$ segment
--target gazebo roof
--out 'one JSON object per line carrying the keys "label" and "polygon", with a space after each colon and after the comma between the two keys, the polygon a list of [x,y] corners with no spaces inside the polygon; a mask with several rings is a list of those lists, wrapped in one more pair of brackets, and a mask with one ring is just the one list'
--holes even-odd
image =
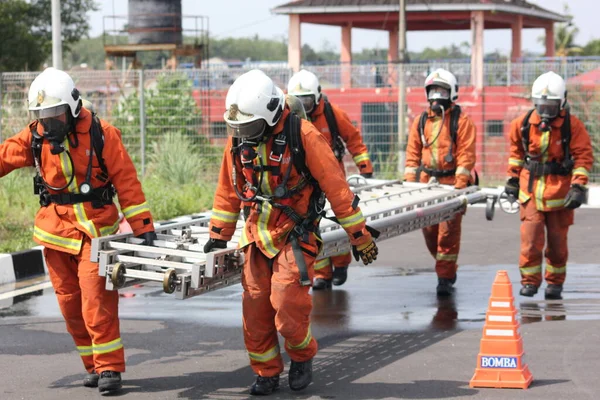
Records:
{"label": "gazebo roof", "polygon": [[[493,29],[506,28],[510,22],[508,14],[520,15],[524,17],[523,27],[541,27],[544,23],[553,22],[566,22],[571,21],[569,17],[553,12],[522,0],[406,0],[407,21],[409,30],[426,30],[424,24],[414,24],[411,28],[411,20],[424,22],[423,14],[429,15],[429,22],[440,21],[443,27],[432,28],[445,30],[462,29],[468,29],[470,22],[456,23],[453,19],[462,20],[470,11],[484,11],[486,15],[486,29]],[[398,0],[298,0],[283,4],[272,9],[272,13],[285,15],[294,14],[300,14],[302,22],[332,25],[340,25],[344,22],[331,17],[343,15],[350,18],[345,20],[357,28],[386,29],[389,22],[398,21],[399,4]],[[371,17],[379,15],[378,20],[365,19],[369,14]],[[437,17],[432,13],[444,13]]]}

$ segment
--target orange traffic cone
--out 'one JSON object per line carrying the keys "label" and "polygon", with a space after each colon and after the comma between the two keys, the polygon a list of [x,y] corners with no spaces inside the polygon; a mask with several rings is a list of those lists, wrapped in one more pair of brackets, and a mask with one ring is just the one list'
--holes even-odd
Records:
{"label": "orange traffic cone", "polygon": [[516,316],[517,312],[513,303],[512,285],[506,271],[502,270],[497,272],[492,288],[492,293],[490,298],[478,357],[476,370],[470,382],[470,387],[515,388],[527,389],[533,380],[532,374],[523,359],[523,349],[522,338],[519,332],[519,324]]}

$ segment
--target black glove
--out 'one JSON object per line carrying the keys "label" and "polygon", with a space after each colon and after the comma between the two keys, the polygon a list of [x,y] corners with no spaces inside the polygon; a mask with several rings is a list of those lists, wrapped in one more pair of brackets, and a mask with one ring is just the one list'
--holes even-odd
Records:
{"label": "black glove", "polygon": [[352,250],[355,260],[358,261],[360,256],[360,258],[365,265],[367,265],[377,259],[378,252],[378,248],[374,241],[372,240],[363,245],[357,246],[352,245]]}
{"label": "black glove", "polygon": [[518,199],[519,195],[519,178],[515,177],[513,177],[508,179],[505,185],[505,192],[507,195],[512,196],[516,199]]}
{"label": "black glove", "polygon": [[572,184],[570,190],[565,198],[565,202],[564,207],[568,209],[574,209],[579,207],[585,202],[586,194],[586,189],[582,185],[576,184]]}
{"label": "black glove", "polygon": [[360,175],[363,177],[368,179],[373,177],[373,173],[361,173]]}
{"label": "black glove", "polygon": [[223,249],[227,247],[227,241],[224,240],[211,238],[204,246],[204,253],[209,253],[218,249]]}
{"label": "black glove", "polygon": [[152,246],[154,242],[157,238],[155,231],[149,231],[151,232],[146,232],[140,235],[139,235],[135,237],[141,239],[145,240],[140,244],[143,245]]}

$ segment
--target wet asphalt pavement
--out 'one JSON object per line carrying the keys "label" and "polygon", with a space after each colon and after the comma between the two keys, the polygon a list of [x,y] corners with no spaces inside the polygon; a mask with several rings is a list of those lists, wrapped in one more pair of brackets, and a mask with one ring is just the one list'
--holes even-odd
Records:
{"label": "wet asphalt pavement", "polygon": [[[380,258],[374,266],[351,268],[349,280],[344,286],[313,294],[313,334],[318,339],[320,350],[314,362],[314,383],[299,394],[290,391],[284,374],[281,391],[267,398],[276,399],[576,399],[596,399],[600,388],[597,377],[600,366],[600,249],[597,232],[600,221],[600,210],[578,210],[569,238],[570,258],[563,301],[544,301],[542,292],[530,300],[518,296],[519,276],[516,265],[519,249],[519,217],[497,212],[495,222],[485,221],[483,208],[470,208],[463,223],[463,238],[456,295],[441,301],[434,295],[436,280],[431,257],[427,252],[419,231],[380,243]],[[128,369],[124,376],[124,389],[117,397],[137,399],[248,399],[247,389],[254,379],[243,345],[241,323],[241,285],[236,285],[183,301],[166,294],[158,286],[147,285],[121,291],[120,316]],[[83,369],[61,316],[51,288],[0,303],[0,399],[70,399],[101,398],[97,390],[81,387]],[[535,381],[528,390],[508,389],[471,389],[468,384],[474,372],[492,282],[498,269],[507,269],[513,284],[526,359]],[[0,287],[0,293],[13,288]]]}

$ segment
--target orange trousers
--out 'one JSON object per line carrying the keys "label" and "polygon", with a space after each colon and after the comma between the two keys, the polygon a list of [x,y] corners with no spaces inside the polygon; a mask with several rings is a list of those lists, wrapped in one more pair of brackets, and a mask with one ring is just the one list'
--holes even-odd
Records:
{"label": "orange trousers", "polygon": [[124,351],[120,336],[118,312],[118,292],[105,290],[105,278],[98,275],[98,264],[90,261],[91,242],[87,237],[83,243],[81,252],[76,256],[55,250],[45,248],[44,253],[50,278],[56,294],[60,308],[66,323],[67,330],[73,338],[86,370],[90,372],[94,370],[98,373],[107,370],[121,372],[125,371]]}
{"label": "orange trousers", "polygon": [[[520,206],[521,232],[521,245],[519,267],[522,279],[521,284],[532,284],[539,288],[542,282],[542,258],[544,253],[546,261],[545,279],[548,284],[562,285],[566,278],[566,265],[568,257],[568,251],[567,236],[569,227],[574,221],[574,209],[560,209],[556,211],[544,212],[537,210],[535,202],[531,200]],[[544,248],[547,237],[547,245],[544,252]]]}
{"label": "orange trousers", "polygon": [[342,254],[319,260],[315,264],[314,271],[315,269],[315,278],[319,278],[323,279],[328,280],[332,279],[333,273],[333,268],[346,267],[351,263],[351,253],[347,252]]}
{"label": "orange trousers", "polygon": [[436,261],[435,268],[438,278],[455,279],[458,267],[457,260],[460,248],[462,213],[458,213],[453,219],[423,229],[423,233],[426,245],[429,251]]}
{"label": "orange trousers", "polygon": [[[310,316],[312,308],[312,301],[309,291],[311,286],[300,286],[300,275],[290,242],[272,259],[267,258],[253,243],[244,248],[245,260],[242,275],[242,284],[244,291],[242,297],[244,338],[252,369],[260,376],[269,377],[280,374],[284,368],[279,346],[277,331],[284,337],[286,350],[292,360],[299,362],[310,360],[316,355],[318,347],[316,340],[312,336],[310,326]],[[301,243],[304,257],[310,279],[314,277],[314,263],[318,249],[313,234],[310,243]]]}

